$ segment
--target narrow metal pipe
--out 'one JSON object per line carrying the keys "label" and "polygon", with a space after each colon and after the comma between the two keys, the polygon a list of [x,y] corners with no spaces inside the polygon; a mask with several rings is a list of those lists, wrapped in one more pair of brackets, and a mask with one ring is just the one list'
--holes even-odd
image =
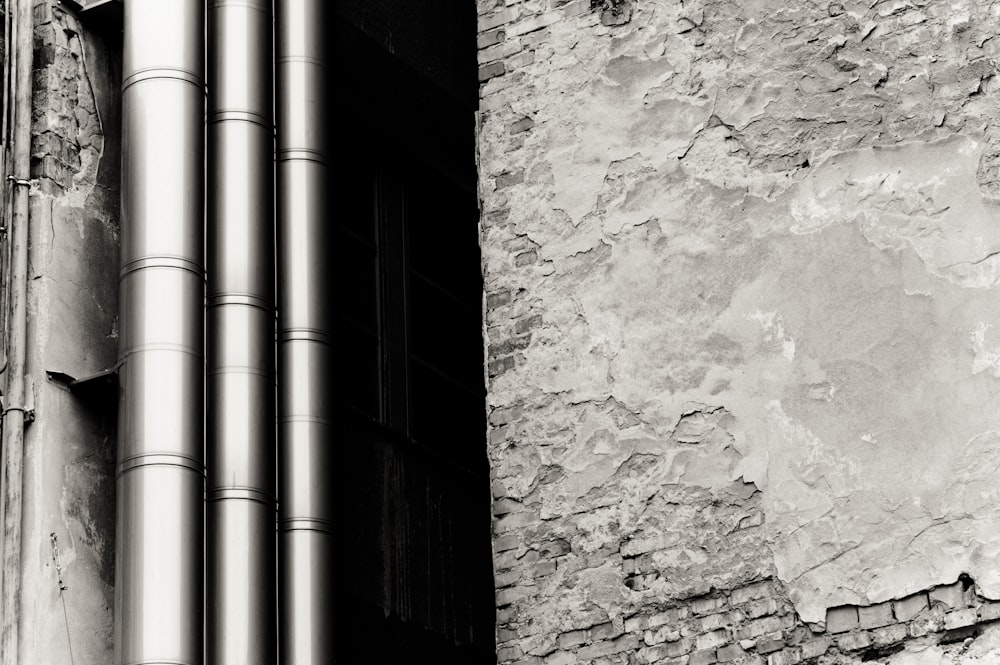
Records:
{"label": "narrow metal pipe", "polygon": [[14,19],[16,63],[13,69],[13,130],[8,142],[11,151],[8,178],[2,185],[12,187],[11,208],[4,216],[10,220],[8,239],[10,254],[7,294],[10,304],[8,315],[6,382],[2,421],[2,526],[2,574],[0,578],[0,664],[17,665],[19,658],[21,579],[23,456],[26,398],[26,376],[29,215],[29,182],[31,129],[33,15],[31,0],[17,0]]}
{"label": "narrow metal pipe", "polygon": [[160,664],[191,665],[203,663],[204,471],[204,340],[204,91],[205,3],[200,0],[125,0],[122,101],[123,111],[123,171],[120,294],[120,394],[117,499],[115,662],[124,665]]}
{"label": "narrow metal pipe", "polygon": [[208,203],[207,376],[206,599],[206,661],[214,665],[271,665],[276,659],[275,522],[274,217],[273,198],[272,37],[273,19],[270,0],[214,0],[209,4],[208,63]]}
{"label": "narrow metal pipe", "polygon": [[331,464],[330,320],[326,299],[329,237],[325,94],[325,0],[280,0],[276,2],[278,242],[279,484],[279,662],[285,665],[326,665],[333,662],[333,558]]}

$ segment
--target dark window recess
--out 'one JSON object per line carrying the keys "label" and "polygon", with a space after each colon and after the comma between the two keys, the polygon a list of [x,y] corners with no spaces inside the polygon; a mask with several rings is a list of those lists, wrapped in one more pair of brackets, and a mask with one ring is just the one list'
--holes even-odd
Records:
{"label": "dark window recess", "polygon": [[388,166],[367,163],[360,157],[342,166],[339,181],[344,189],[344,206],[335,226],[333,260],[337,287],[331,295],[336,321],[335,339],[339,350],[335,378],[339,400],[368,418],[421,447],[469,469],[484,460],[479,433],[485,429],[485,401],[481,323],[481,279],[477,230],[478,212],[474,195],[431,167],[424,164],[406,182]]}
{"label": "dark window recess", "polygon": [[[328,291],[335,347],[331,376],[334,386],[335,465],[331,472],[336,508],[337,662],[410,663],[416,653],[437,664],[495,664],[495,602],[492,570],[490,481],[487,458],[481,310],[482,291],[476,194],[474,109],[477,101],[474,4],[460,11],[438,0],[419,5],[417,14],[436,17],[420,27],[408,4],[348,2],[335,4],[342,13],[330,35],[336,64],[329,87],[337,92],[332,118],[331,243],[329,258],[334,279]],[[417,50],[411,62],[400,49],[389,55],[384,42],[411,39],[419,32],[430,48],[456,41],[436,57]],[[454,61],[450,48],[463,53],[464,69],[446,77],[440,71]],[[460,80],[469,83],[462,96],[456,93]]]}
{"label": "dark window recess", "polygon": [[382,328],[379,313],[379,241],[377,233],[377,192],[374,167],[359,163],[346,164],[336,179],[345,194],[339,202],[340,209],[333,237],[334,246],[332,256],[335,288],[331,289],[330,307],[335,311],[336,325],[334,332],[336,348],[342,351],[336,355],[335,378],[336,394],[340,402],[355,408],[372,418],[379,419],[382,385],[380,380]]}

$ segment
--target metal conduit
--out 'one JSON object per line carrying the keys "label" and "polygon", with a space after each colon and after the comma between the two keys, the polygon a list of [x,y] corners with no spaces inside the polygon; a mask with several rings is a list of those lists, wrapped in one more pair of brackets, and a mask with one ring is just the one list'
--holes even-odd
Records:
{"label": "metal conduit", "polygon": [[209,7],[208,68],[208,163],[207,418],[206,544],[207,548],[206,615],[206,661],[214,665],[262,665],[276,662],[275,513],[274,227],[273,222],[272,17],[271,0],[213,0]]}
{"label": "metal conduit", "polygon": [[325,0],[276,0],[276,53],[278,285],[279,461],[279,662],[285,665],[327,665],[333,662],[333,568],[331,484],[331,389],[328,379],[330,355],[330,323],[325,302],[328,239],[327,176],[325,128]]}
{"label": "metal conduit", "polygon": [[120,296],[120,393],[117,501],[115,663],[125,664],[189,665],[203,663],[204,469],[203,460],[204,324],[204,93],[205,3],[200,0],[126,0],[122,95],[123,115],[123,167]]}
{"label": "metal conduit", "polygon": [[14,81],[9,83],[14,103],[12,135],[6,137],[9,153],[7,181],[2,183],[3,192],[10,186],[9,209],[4,214],[10,225],[7,241],[9,254],[7,292],[9,307],[7,314],[7,357],[5,401],[3,405],[0,484],[0,512],[2,516],[0,584],[0,664],[11,665],[19,664],[20,610],[22,593],[21,580],[23,461],[27,401],[29,388],[26,384],[28,268],[29,254],[29,181],[31,136],[33,13],[31,0],[19,0],[13,4],[14,15],[10,21],[14,46],[11,50],[13,65],[7,71]]}

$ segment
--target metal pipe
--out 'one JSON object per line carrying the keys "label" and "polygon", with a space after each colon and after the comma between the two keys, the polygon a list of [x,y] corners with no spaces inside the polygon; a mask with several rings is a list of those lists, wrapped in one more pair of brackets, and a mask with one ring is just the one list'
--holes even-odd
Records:
{"label": "metal pipe", "polygon": [[0,661],[4,665],[16,665],[19,661],[19,637],[20,627],[23,465],[23,451],[27,393],[26,375],[29,214],[29,185],[31,127],[33,20],[31,0],[17,0],[14,21],[16,62],[14,66],[13,95],[13,131],[8,143],[11,147],[8,178],[3,184],[12,186],[11,207],[5,216],[10,219],[9,235],[10,255],[7,295],[9,302],[5,401],[3,405],[2,432],[3,491],[2,496],[3,532],[0,536],[3,556],[0,614]]}
{"label": "metal pipe", "polygon": [[276,59],[278,267],[279,469],[279,662],[285,665],[326,665],[333,662],[333,558],[331,464],[330,320],[326,299],[329,237],[325,93],[325,0],[277,0],[276,5]]}
{"label": "metal pipe", "polygon": [[208,184],[207,399],[208,403],[206,515],[207,574],[206,585],[206,661],[215,665],[262,665],[276,662],[275,532],[275,461],[274,278],[272,64],[272,4],[270,0],[213,0],[209,7],[208,72]]}
{"label": "metal pipe", "polygon": [[203,663],[204,471],[203,455],[204,329],[204,94],[205,4],[200,0],[129,0],[125,2],[122,100],[123,116],[123,160],[120,300],[120,394],[117,499],[115,663],[131,665],[152,664],[190,665]]}

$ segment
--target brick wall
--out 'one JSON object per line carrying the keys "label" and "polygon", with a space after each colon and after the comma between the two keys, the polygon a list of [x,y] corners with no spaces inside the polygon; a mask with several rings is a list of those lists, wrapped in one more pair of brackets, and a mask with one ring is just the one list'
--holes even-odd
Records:
{"label": "brick wall", "polygon": [[641,664],[706,665],[717,663],[792,665],[800,663],[885,661],[909,648],[911,654],[933,648],[954,658],[966,652],[977,637],[1000,620],[1000,603],[983,599],[967,581],[934,588],[901,599],[868,606],[842,606],[829,610],[825,624],[806,625],[798,618],[780,583],[771,578],[727,591],[689,598],[662,606],[650,606],[633,615],[560,633],[555,640],[555,648],[544,655],[526,657],[514,638],[501,648],[500,661],[536,664],[589,662]]}
{"label": "brick wall", "polygon": [[995,645],[999,586],[991,562],[1000,520],[991,451],[998,420],[990,407],[996,376],[979,340],[996,324],[994,192],[997,51],[992,36],[1000,24],[991,2],[964,0],[950,8],[906,2],[809,2],[775,6],[740,0],[694,0],[678,3],[611,0],[479,0],[480,178],[499,661],[503,663],[743,663],[973,661]]}
{"label": "brick wall", "polygon": [[32,176],[43,181],[45,189],[54,194],[72,189],[79,180],[82,185],[92,185],[96,182],[99,159],[104,147],[104,129],[88,73],[81,27],[73,17],[53,3],[41,2],[35,6],[36,40],[34,62]]}

